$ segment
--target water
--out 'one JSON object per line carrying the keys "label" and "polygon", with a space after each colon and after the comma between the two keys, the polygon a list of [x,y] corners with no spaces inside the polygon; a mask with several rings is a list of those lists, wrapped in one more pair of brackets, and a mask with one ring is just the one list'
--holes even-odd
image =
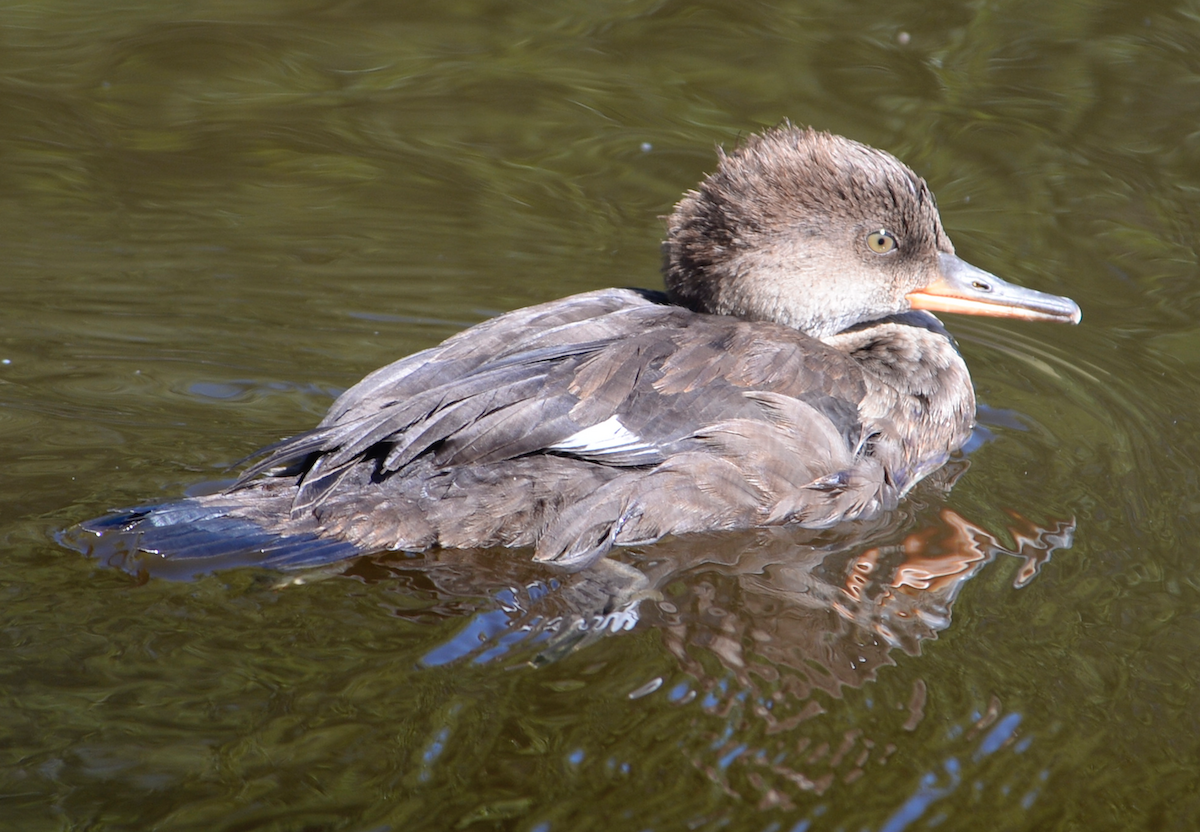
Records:
{"label": "water", "polygon": [[[1191,829],[1199,820],[1200,573],[1193,552],[1200,510],[1196,406],[1200,377],[1196,240],[1200,234],[1200,16],[1190,4],[1078,3],[508,3],[10,5],[0,9],[0,498],[4,519],[0,565],[0,828],[205,830],[958,829]],[[336,393],[372,369],[503,310],[607,285],[656,285],[662,214],[712,166],[713,146],[787,117],[891,150],[929,179],[960,254],[1003,278],[1075,298],[1085,311],[1080,328],[950,318],[979,390],[981,428],[948,496],[931,483],[893,519],[837,542],[783,531],[660,542],[592,575],[561,579],[507,552],[366,561],[342,577],[231,570],[188,582],[129,576],[54,545],[55,532],[109,508],[168,498],[215,479],[256,447],[315,424]]]}

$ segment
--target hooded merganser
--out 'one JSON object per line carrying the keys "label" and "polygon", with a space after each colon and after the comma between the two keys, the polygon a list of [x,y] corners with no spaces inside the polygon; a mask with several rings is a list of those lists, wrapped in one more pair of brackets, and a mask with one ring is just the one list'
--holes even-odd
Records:
{"label": "hooded merganser", "polygon": [[669,534],[787,524],[821,528],[888,510],[965,442],[974,424],[975,399],[968,371],[950,336],[931,310],[1078,323],[1080,308],[1069,299],[1012,286],[956,257],[926,183],[892,155],[840,137],[786,124],[747,139],[674,208],[664,246],[666,292],[610,288],[509,312],[372,373],[339,397],[317,428],[273,445],[223,493],[127,510],[83,523],[73,545],[111,560],[154,555],[204,568],[231,559],[279,567],[307,567],[382,550],[420,551],[433,547],[532,547],[535,559],[581,570],[617,546],[646,543]]}

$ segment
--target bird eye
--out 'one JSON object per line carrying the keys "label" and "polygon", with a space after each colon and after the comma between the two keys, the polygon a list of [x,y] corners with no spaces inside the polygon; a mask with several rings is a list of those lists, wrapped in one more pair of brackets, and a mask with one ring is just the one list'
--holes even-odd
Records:
{"label": "bird eye", "polygon": [[874,252],[878,254],[887,254],[895,250],[897,245],[894,235],[889,231],[881,229],[881,230],[871,232],[867,235],[866,240],[868,247]]}

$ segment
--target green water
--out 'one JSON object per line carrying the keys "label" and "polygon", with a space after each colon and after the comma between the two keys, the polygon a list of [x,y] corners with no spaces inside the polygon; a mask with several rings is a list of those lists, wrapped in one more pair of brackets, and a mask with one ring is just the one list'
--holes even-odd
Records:
{"label": "green water", "polygon": [[[0,830],[612,830],[1191,829],[1200,823],[1200,521],[1200,281],[1200,11],[1189,3],[501,2],[0,4],[0,461]],[[130,576],[54,544],[56,532],[111,508],[171,498],[212,479],[259,446],[314,425],[335,394],[370,370],[503,310],[607,285],[657,285],[659,217],[713,165],[714,146],[787,117],[891,150],[929,180],[960,255],[1008,280],[1076,298],[1085,313],[1080,328],[947,318],[973,370],[984,423],[951,494],[927,487],[890,523],[838,542],[781,532],[669,541],[624,554],[627,568],[562,581],[506,552],[371,561],[289,585],[276,573],[237,569],[186,582]]]}

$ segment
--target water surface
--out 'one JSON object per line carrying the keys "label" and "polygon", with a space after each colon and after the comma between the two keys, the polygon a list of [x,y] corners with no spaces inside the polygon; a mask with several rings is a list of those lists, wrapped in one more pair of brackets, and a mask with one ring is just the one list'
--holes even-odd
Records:
{"label": "water surface", "polygon": [[[0,489],[0,644],[0,828],[212,830],[975,829],[1191,829],[1200,819],[1200,707],[1199,435],[1200,17],[1190,3],[633,2],[461,3],[10,5],[0,10]],[[783,530],[669,541],[624,553],[622,564],[568,580],[504,552],[365,560],[344,575],[285,576],[244,567],[185,581],[126,574],[54,545],[55,532],[109,508],[167,499],[216,479],[258,446],[313,425],[336,394],[368,371],[506,309],[611,285],[656,286],[662,214],[713,165],[714,147],[788,117],[893,151],[929,180],[961,256],[1007,279],[1077,299],[1085,313],[1080,328],[948,318],[977,381],[981,426],[967,456],[888,519],[835,540]]]}

